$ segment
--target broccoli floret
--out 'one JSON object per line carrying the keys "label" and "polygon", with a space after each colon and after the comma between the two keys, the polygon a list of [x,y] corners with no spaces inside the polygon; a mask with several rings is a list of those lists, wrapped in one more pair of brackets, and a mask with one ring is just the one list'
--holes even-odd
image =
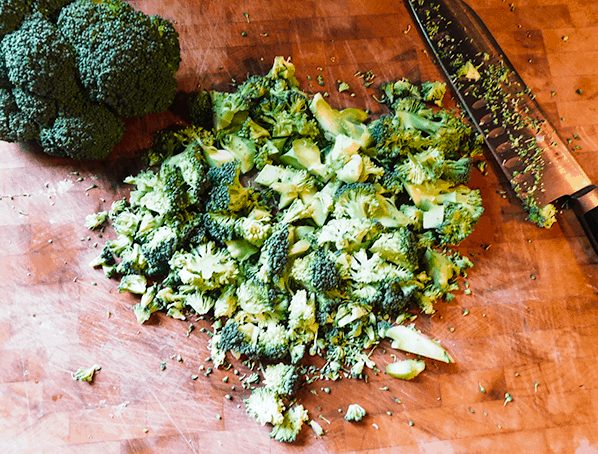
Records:
{"label": "broccoli floret", "polygon": [[294,442],[302,427],[304,422],[308,420],[309,418],[307,410],[300,404],[296,404],[285,411],[282,422],[275,424],[270,434],[270,437],[281,442]]}
{"label": "broccoli floret", "polygon": [[93,100],[104,103],[120,116],[137,116],[164,111],[173,103],[177,85],[175,77],[181,60],[178,35],[172,23],[156,15],[150,17],[122,0],[105,0],[99,3],[82,0],[76,0],[61,9],[57,22],[60,32],[71,44],[77,55],[77,66],[82,84]]}
{"label": "broccoli floret", "polygon": [[557,210],[553,204],[548,204],[540,207],[535,199],[531,197],[524,200],[524,206],[528,214],[528,220],[541,227],[546,228],[550,228],[556,221]]}
{"label": "broccoli floret", "polygon": [[282,209],[286,207],[298,198],[305,200],[316,193],[317,189],[316,182],[312,176],[305,170],[296,170],[287,167],[271,165],[265,165],[255,178],[255,182],[272,189],[280,196],[278,208]]}
{"label": "broccoli floret", "polygon": [[298,387],[300,378],[299,373],[296,366],[283,363],[267,365],[264,371],[264,380],[265,386],[280,395],[291,395],[295,393]]}
{"label": "broccoli floret", "polygon": [[114,257],[112,251],[108,247],[104,247],[99,255],[94,258],[89,264],[91,267],[108,266],[114,264]]}
{"label": "broccoli floret", "polygon": [[462,204],[449,202],[444,207],[443,221],[436,229],[441,245],[457,245],[471,234],[479,219],[478,210],[472,210]]}
{"label": "broccoli floret", "polygon": [[[260,347],[257,343],[257,335],[259,335],[259,329],[254,325],[241,325],[230,318],[218,333],[215,344],[216,349],[224,354],[229,351],[233,352],[239,355],[245,355],[252,359],[256,359],[260,357],[261,352]],[[251,331],[248,333],[247,327],[251,327]],[[255,337],[253,334],[255,331]]]}
{"label": "broccoli floret", "polygon": [[320,247],[315,253],[311,266],[311,270],[313,287],[318,291],[324,292],[338,288],[341,283],[341,278],[336,261],[331,258],[329,253]]}
{"label": "broccoli floret", "polygon": [[345,417],[346,420],[352,422],[357,422],[361,421],[366,414],[366,410],[358,404],[352,404],[348,406],[348,408]]}
{"label": "broccoli floret", "polygon": [[162,166],[175,166],[179,168],[183,179],[187,186],[185,189],[189,197],[191,204],[199,203],[202,199],[202,197],[210,185],[210,181],[207,176],[208,167],[200,153],[192,147],[187,147],[183,152],[172,156],[163,161]]}
{"label": "broccoli floret", "polygon": [[143,243],[141,247],[143,255],[147,263],[148,268],[147,275],[164,275],[168,273],[169,269],[169,261],[174,254],[179,244],[179,232],[173,226],[165,225],[153,230],[149,237],[147,242]]}
{"label": "broccoli floret", "polygon": [[287,329],[284,325],[274,322],[270,322],[265,329],[262,328],[259,335],[258,342],[261,357],[270,361],[277,361],[282,360],[288,356],[289,352],[289,341]]}
{"label": "broccoli floret", "polygon": [[203,222],[208,236],[223,246],[236,237],[237,217],[229,214],[219,213],[209,213],[207,212],[202,214]]}
{"label": "broccoli floret", "polygon": [[213,185],[209,193],[206,205],[206,210],[210,212],[218,212],[225,213],[230,212],[249,211],[252,199],[252,190],[241,185],[239,178],[240,174],[240,163],[237,161],[232,161],[223,164],[218,167],[213,167],[208,170],[207,175]]}
{"label": "broccoli floret", "polygon": [[[155,180],[155,186],[146,192],[141,192],[132,204],[140,206],[160,215],[167,216],[172,219],[178,216],[185,208],[189,206],[189,194],[187,191],[187,186],[181,170],[178,166],[162,165],[156,180],[151,179],[150,184]],[[127,179],[126,182],[134,181],[136,185],[142,179],[143,175],[139,175],[133,179]]]}
{"label": "broccoli floret", "polygon": [[395,168],[401,178],[409,183],[416,184],[422,184],[428,181],[434,182],[439,179],[444,170],[444,158],[441,150],[434,147],[430,147],[416,154],[408,153],[404,161]]}
{"label": "broccoli floret", "polygon": [[265,425],[266,423],[275,424],[282,424],[286,418],[283,415],[284,405],[281,399],[276,392],[271,389],[264,387],[254,389],[250,396],[245,401],[247,413],[256,419],[260,424]]}

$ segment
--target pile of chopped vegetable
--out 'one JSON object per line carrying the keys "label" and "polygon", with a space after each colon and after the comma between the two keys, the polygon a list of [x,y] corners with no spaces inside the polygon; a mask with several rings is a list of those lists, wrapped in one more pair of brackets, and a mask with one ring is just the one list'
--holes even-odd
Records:
{"label": "pile of chopped vegetable", "polygon": [[[405,79],[381,85],[388,113],[370,122],[367,112],[354,108],[335,110],[320,93],[310,97],[300,90],[293,64],[279,56],[266,76],[250,76],[232,92],[203,92],[192,98],[193,125],[162,132],[147,156],[147,168],[124,181],[134,187],[128,199],[115,201],[109,211],[89,215],[86,224],[93,229],[109,221],[117,234],[90,265],[103,268],[108,277],[120,279],[119,290],[141,295],[133,310],[142,324],[157,310],[182,320],[191,315],[212,316],[211,356],[216,366],[226,365],[227,357],[244,358],[264,364],[265,386],[256,388],[246,401],[247,411],[261,423],[273,425],[271,436],[280,441],[293,441],[308,417],[307,411],[292,399],[301,381],[298,365],[308,353],[326,359],[318,374],[333,381],[344,376],[364,377],[364,369],[375,366],[368,353],[388,335],[397,348],[447,362],[453,361],[447,352],[412,328],[403,325],[415,311],[433,314],[435,301],[452,299],[452,291],[459,288],[457,280],[473,263],[450,248],[469,236],[483,211],[480,192],[467,186],[481,144],[466,121],[454,112],[441,108],[445,85],[434,81],[415,86]],[[423,370],[421,362],[392,365],[388,374],[409,380]]]}

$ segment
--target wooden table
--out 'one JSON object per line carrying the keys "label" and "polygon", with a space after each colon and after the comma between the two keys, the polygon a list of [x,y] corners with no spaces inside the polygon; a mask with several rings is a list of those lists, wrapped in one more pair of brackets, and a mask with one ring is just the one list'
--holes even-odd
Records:
{"label": "wooden table", "polygon": [[[327,433],[320,439],[306,426],[294,444],[286,445],[269,440],[269,430],[246,415],[242,400],[248,395],[232,370],[216,370],[206,376],[208,334],[197,329],[187,336],[189,323],[155,314],[150,322],[139,326],[131,309],[135,297],[117,292],[117,283],[87,266],[108,236],[99,238],[83,226],[86,215],[105,208],[128,193],[121,180],[139,169],[139,153],[150,145],[153,132],[182,120],[175,105],[171,112],[128,122],[127,136],[106,162],[85,163],[59,159],[4,143],[0,144],[0,307],[0,452],[13,454],[118,453],[310,452],[413,453],[589,453],[598,450],[598,260],[573,215],[565,209],[553,229],[543,230],[525,221],[525,213],[503,177],[491,165],[486,176],[476,173],[471,184],[481,188],[486,211],[474,234],[459,248],[476,262],[466,279],[472,294],[457,293],[454,302],[438,304],[435,316],[418,316],[416,327],[440,340],[457,362],[451,365],[429,362],[427,371],[408,383],[372,373],[368,382],[346,379],[335,382],[318,381],[301,389],[297,396]],[[367,89],[354,74],[372,70],[378,83],[404,77],[417,81],[441,79],[401,0],[306,1],[248,0],[242,2],[137,0],[131,3],[140,10],[175,20],[181,37],[183,61],[178,76],[181,94],[201,88],[228,90],[232,80],[267,72],[275,56],[291,57],[304,91],[328,91],[334,107],[357,106],[381,113],[375,98],[377,83]],[[564,139],[579,135],[570,145],[592,178],[598,180],[598,6],[594,0],[469,0],[470,5],[481,15],[537,97]],[[347,423],[342,416],[350,403],[360,403],[369,413],[361,423]],[[92,384],[72,380],[71,372],[95,364],[102,365]],[[338,79],[349,83],[355,96],[335,90]],[[379,350],[376,359],[389,362],[391,350]],[[242,374],[248,371],[239,361],[234,366]],[[315,83],[319,73],[324,76],[325,86]],[[199,321],[195,326],[209,328],[209,321]],[[514,398],[505,406],[505,392]]]}

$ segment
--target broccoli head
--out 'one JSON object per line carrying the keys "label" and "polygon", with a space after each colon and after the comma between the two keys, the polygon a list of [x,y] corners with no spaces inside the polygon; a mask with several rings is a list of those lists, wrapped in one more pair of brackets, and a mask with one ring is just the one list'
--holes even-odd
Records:
{"label": "broccoli head", "polygon": [[122,0],[104,0],[100,2],[92,2],[85,0],[76,0],[60,10],[57,25],[61,33],[71,44],[77,54],[77,65],[81,82],[93,100],[104,103],[120,116],[135,116],[165,111],[174,101],[177,83],[174,77],[180,64],[180,50],[178,34],[170,22],[158,16],[148,16]]}

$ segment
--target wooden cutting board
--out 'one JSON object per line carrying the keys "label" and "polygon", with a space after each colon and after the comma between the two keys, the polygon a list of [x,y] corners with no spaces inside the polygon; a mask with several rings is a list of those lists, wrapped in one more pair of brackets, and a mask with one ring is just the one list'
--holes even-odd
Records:
{"label": "wooden cutting board", "polygon": [[[11,144],[0,143],[0,373],[0,452],[48,454],[356,452],[369,453],[589,453],[598,451],[598,260],[573,215],[565,209],[552,229],[544,231],[525,221],[525,213],[503,177],[491,164],[486,175],[476,172],[471,184],[481,189],[486,211],[474,234],[459,248],[476,263],[465,280],[472,294],[457,292],[455,302],[438,304],[435,316],[419,316],[414,323],[424,332],[440,340],[457,362],[449,365],[431,362],[418,378],[408,383],[370,372],[368,382],[346,379],[335,382],[317,381],[299,390],[298,399],[327,432],[320,439],[306,426],[293,445],[270,441],[268,429],[246,415],[243,400],[249,393],[238,379],[249,370],[238,361],[233,369],[208,372],[208,320],[192,321],[196,329],[188,334],[190,323],[155,314],[149,323],[139,326],[131,309],[135,297],[117,292],[117,283],[87,266],[105,240],[83,227],[86,215],[109,207],[111,202],[128,195],[121,179],[139,170],[139,153],[150,146],[155,131],[184,120],[180,107],[187,93],[200,89],[228,90],[247,75],[267,73],[275,56],[290,57],[305,92],[328,92],[333,107],[360,107],[377,116],[382,111],[374,97],[379,83],[405,77],[413,81],[442,79],[401,0],[318,1],[250,0],[239,2],[180,0],[141,0],[132,2],[136,8],[175,21],[180,34],[183,60],[178,74],[180,97],[171,111],[128,122],[127,136],[106,162],[82,163],[55,158]],[[481,15],[533,91],[564,139],[572,138],[571,148],[593,180],[598,180],[598,5],[592,0],[469,0],[469,4]],[[359,403],[369,412],[361,423],[347,423],[342,417],[350,403]],[[92,384],[72,380],[71,372],[95,364],[102,365]],[[381,366],[392,360],[392,350],[385,343],[374,356]],[[356,72],[376,74],[375,83],[366,88]],[[349,92],[337,92],[339,79],[352,86]],[[506,392],[514,398],[505,406]]]}

